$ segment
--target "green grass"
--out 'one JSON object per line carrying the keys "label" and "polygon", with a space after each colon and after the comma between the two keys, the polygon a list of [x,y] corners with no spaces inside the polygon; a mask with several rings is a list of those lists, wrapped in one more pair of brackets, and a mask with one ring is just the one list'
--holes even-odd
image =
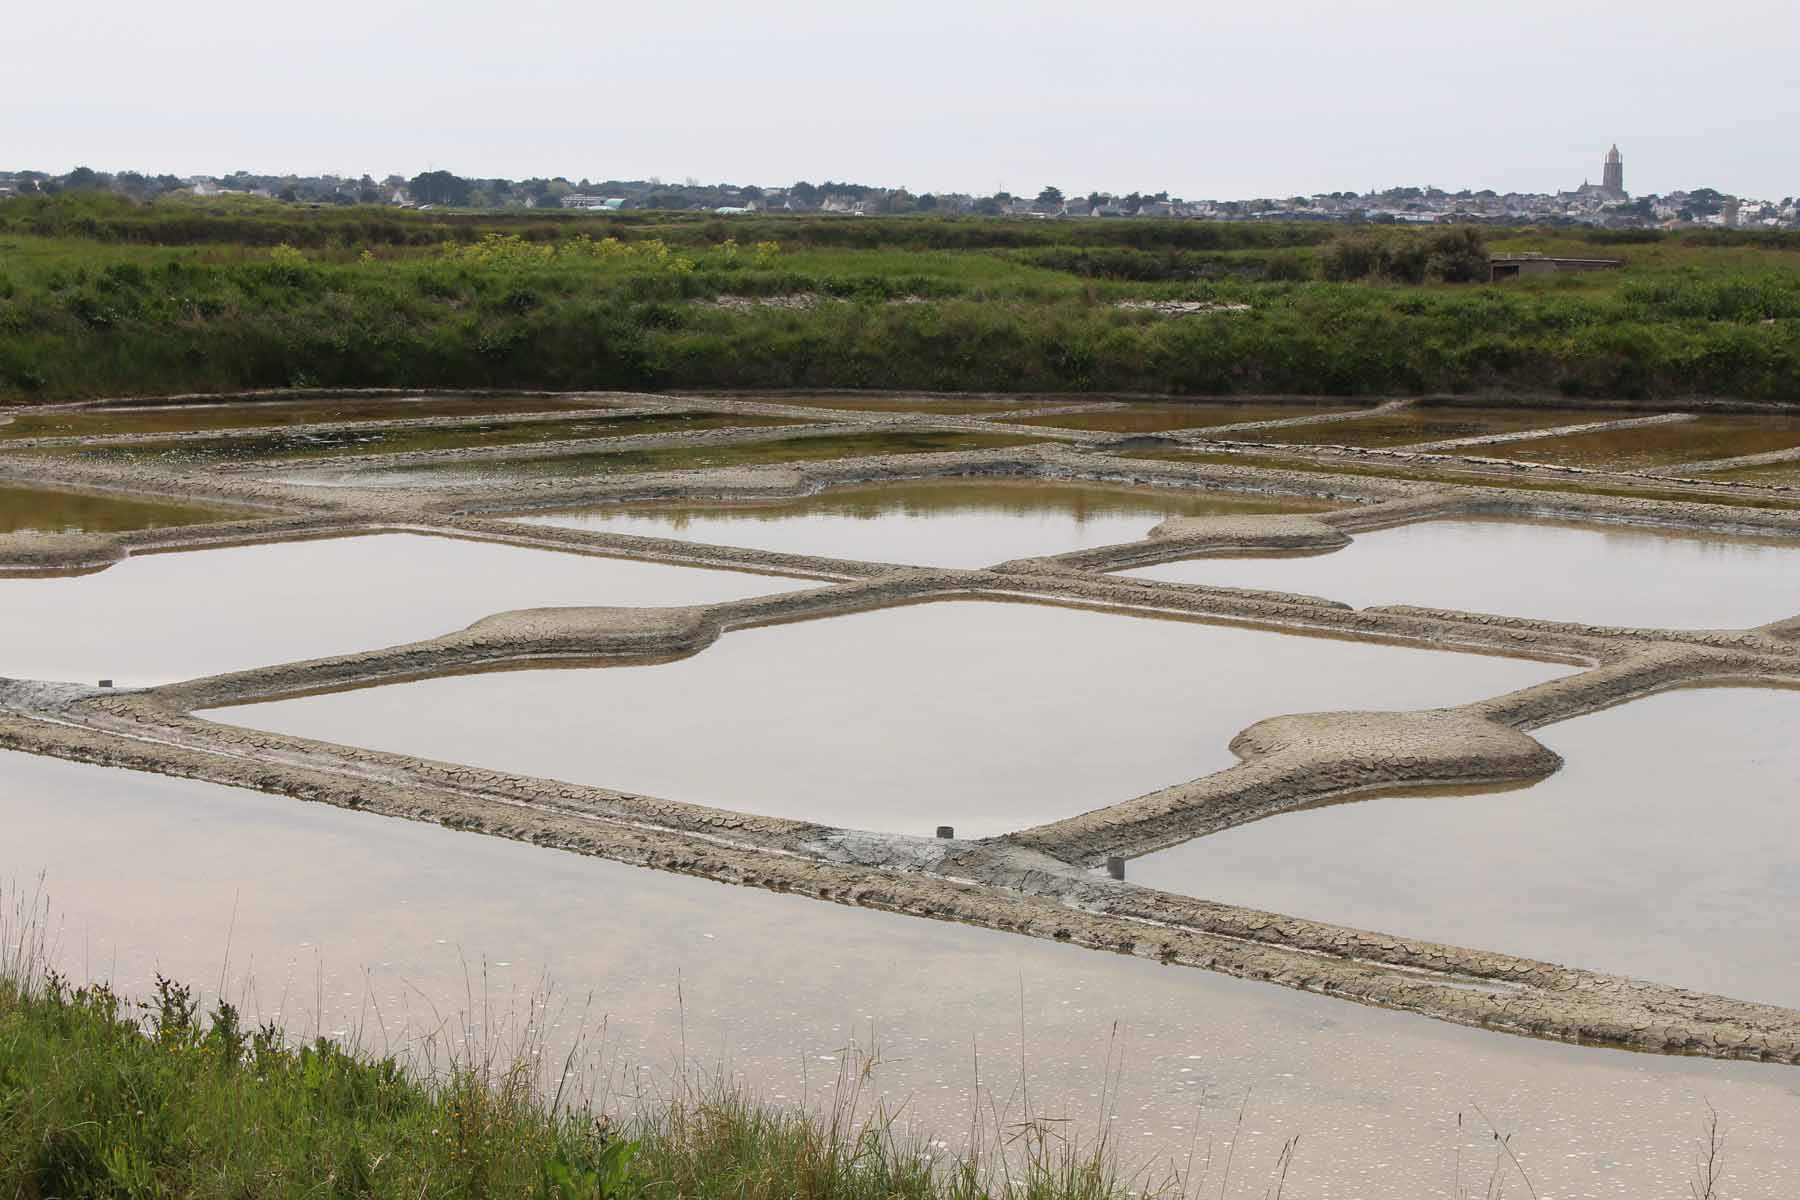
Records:
{"label": "green grass", "polygon": [[[1497,284],[1328,283],[1318,277],[1331,228],[1161,221],[1023,222],[988,219],[767,217],[732,220],[656,212],[626,216],[403,213],[357,208],[313,211],[267,202],[129,204],[116,198],[74,196],[0,202],[0,400],[12,402],[269,387],[783,388],[1364,395],[1525,391],[1579,397],[1659,398],[1699,394],[1800,404],[1800,237],[1689,235],[1607,246],[1570,231],[1490,231],[1490,247],[1624,258],[1624,270]],[[1251,312],[1173,318],[1115,307],[1125,297],[1248,303]],[[727,312],[693,303],[722,295],[789,296],[814,296],[813,308]],[[1431,236],[1393,229],[1386,240]]]}
{"label": "green grass", "polygon": [[[1106,1200],[1176,1191],[1120,1174],[1103,1137],[1092,1150],[1077,1148],[1044,1128],[958,1156],[898,1133],[892,1115],[867,1108],[865,1059],[845,1059],[832,1104],[818,1111],[766,1104],[721,1078],[685,1074],[674,1094],[618,1121],[531,1069],[537,1042],[504,1056],[490,1050],[424,1068],[322,1039],[294,1046],[272,1025],[247,1029],[239,1012],[222,1002],[206,1012],[186,986],[162,979],[148,1004],[131,1004],[103,986],[76,986],[44,967],[44,909],[20,903],[0,923],[0,1196],[12,1200],[91,1197],[273,1198],[447,1198],[787,1200],[978,1200]],[[566,1080],[576,1057],[573,1053],[557,1074]]]}

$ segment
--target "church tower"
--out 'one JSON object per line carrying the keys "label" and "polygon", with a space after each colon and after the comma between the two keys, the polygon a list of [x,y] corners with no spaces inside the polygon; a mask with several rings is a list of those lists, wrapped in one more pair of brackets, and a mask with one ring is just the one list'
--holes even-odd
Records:
{"label": "church tower", "polygon": [[1615,143],[1604,159],[1603,182],[1602,186],[1605,191],[1621,199],[1626,195],[1623,183],[1623,158]]}

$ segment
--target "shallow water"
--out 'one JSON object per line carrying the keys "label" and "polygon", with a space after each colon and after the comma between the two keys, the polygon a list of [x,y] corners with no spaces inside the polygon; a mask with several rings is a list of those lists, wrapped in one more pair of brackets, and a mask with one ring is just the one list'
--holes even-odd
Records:
{"label": "shallow water", "polygon": [[685,605],[778,592],[816,584],[741,572],[702,570],[419,535],[385,534],[133,556],[97,574],[69,577],[0,579],[0,676],[86,682],[112,677],[122,686],[167,682],[294,660],[389,646],[450,633],[494,613],[520,608],[577,605]]}
{"label": "shallow water", "polygon": [[[1018,1119],[1017,1085],[1028,1083],[1034,1111],[1086,1138],[1104,1115],[1129,1162],[1214,1157],[1204,1194],[1217,1194],[1227,1147],[1248,1092],[1230,1194],[1261,1197],[1284,1140],[1302,1135],[1286,1194],[1323,1200],[1449,1197],[1457,1178],[1479,1196],[1494,1162],[1492,1137],[1471,1105],[1479,1104],[1508,1132],[1541,1197],[1683,1197],[1708,1100],[1730,1136],[1724,1194],[1738,1200],[1788,1200],[1800,1140],[1800,1071],[1791,1068],[1634,1055],[1505,1037],[1254,983],[1020,937],[645,871],[511,842],[204,784],[0,753],[0,876],[32,880],[43,870],[60,924],[61,964],[78,977],[110,977],[130,996],[148,992],[155,971],[194,983],[209,1000],[223,975],[254,1018],[280,1016],[293,1034],[366,1032],[369,1044],[398,1050],[454,1014],[515,1013],[546,972],[571,1009],[548,1031],[551,1057],[570,1041],[583,1009],[592,1027],[606,1021],[604,1067],[628,1090],[665,1084],[685,1040],[690,1061],[709,1069],[722,1063],[763,1094],[796,1102],[828,1099],[839,1048],[875,1037],[884,1053],[873,1075],[874,1096],[908,1108],[901,1125],[958,1143],[969,1122],[978,1053],[982,1096]],[[1109,1051],[1124,1062],[1116,1093],[1101,1101]]]}
{"label": "shallow water", "polygon": [[679,398],[691,400],[724,399],[864,412],[895,412],[952,415],[1003,415],[1008,412],[1083,402],[1071,397],[1041,397],[1024,394],[1006,397],[851,393],[768,393],[721,392],[686,395]]}
{"label": "shallow water", "polygon": [[957,479],[832,489],[792,501],[735,505],[609,506],[517,518],[522,522],[830,557],[934,566],[981,567],[1016,558],[1055,554],[1137,540],[1166,517],[1318,511],[1332,506],[1297,499],[1211,491],[1145,489],[1007,479]]}
{"label": "shallow water", "polygon": [[49,533],[80,532],[102,533],[177,527],[231,519],[235,514],[229,510],[140,498],[122,494],[84,493],[14,485],[0,484],[0,534],[26,532]]}
{"label": "shallow water", "polygon": [[1683,422],[1541,440],[1529,440],[1494,448],[1494,456],[1526,461],[1600,469],[1638,469],[1667,466],[1686,462],[1728,458],[1800,447],[1800,416],[1716,415]]}
{"label": "shallow water", "polygon": [[193,402],[174,404],[154,400],[82,409],[45,412],[24,408],[1,411],[0,439],[54,436],[88,436],[180,432],[351,421],[512,414],[605,409],[605,402],[595,398],[505,395],[454,395],[446,396],[343,397],[330,399],[217,403]]}
{"label": "shallow water", "polygon": [[1789,462],[1742,468],[1721,472],[1696,475],[1699,479],[1717,479],[1743,483],[1773,485],[1800,486],[1800,462]]}
{"label": "shallow water", "polygon": [[1368,929],[1533,957],[1800,1008],[1800,812],[1792,802],[1800,783],[1800,692],[1762,689],[1703,689],[1664,694],[1537,731],[1535,736],[1568,761],[1561,772],[1531,787],[1476,795],[1392,796],[1274,817],[1133,861],[1127,878],[1147,886]]}
{"label": "shallow water", "polygon": [[328,485],[428,487],[500,484],[516,480],[565,478],[571,480],[616,474],[775,464],[855,457],[1003,448],[1034,443],[1038,439],[997,435],[897,432],[772,439],[596,453],[588,452],[490,462],[466,460],[387,469],[325,473],[299,473],[283,476],[283,482]]}
{"label": "shallow water", "polygon": [[165,442],[144,442],[42,451],[88,459],[108,459],[184,461],[246,461],[488,448],[565,440],[618,437],[731,428],[753,428],[806,424],[790,418],[689,413],[648,413],[562,421],[492,422],[457,427],[313,429],[269,435]]}
{"label": "shallow water", "polygon": [[1355,535],[1351,546],[1325,555],[1294,558],[1210,558],[1130,570],[1120,574],[1165,581],[1299,592],[1343,601],[1358,608],[1402,604],[1565,621],[1661,628],[1743,628],[1800,614],[1800,543],[1675,533],[1671,531],[1493,518],[1436,520]]}
{"label": "shallow water", "polygon": [[[1646,415],[1622,410],[1570,410],[1493,407],[1424,407],[1326,425],[1247,432],[1240,436],[1246,441],[1326,444],[1381,448],[1623,419]],[[1499,447],[1471,448],[1470,453],[1505,457],[1506,451]]]}
{"label": "shallow water", "polygon": [[1350,404],[1220,402],[1216,403],[1132,403],[1120,408],[1094,412],[1021,418],[1010,423],[1016,424],[1124,433],[1143,433],[1251,422],[1280,420],[1353,411],[1357,406]]}
{"label": "shallow water", "polygon": [[1027,604],[951,600],[733,632],[693,657],[661,665],[494,673],[448,677],[209,712],[218,721],[738,810],[856,828],[927,835],[947,824],[964,837],[990,836],[1077,814],[1233,765],[1227,742],[1254,721],[1277,714],[1343,708],[1415,708],[1461,703],[1526,687],[1569,670],[1548,664]]}

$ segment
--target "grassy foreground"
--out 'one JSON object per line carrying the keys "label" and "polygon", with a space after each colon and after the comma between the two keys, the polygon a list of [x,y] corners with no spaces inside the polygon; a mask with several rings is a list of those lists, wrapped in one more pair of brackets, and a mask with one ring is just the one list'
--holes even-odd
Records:
{"label": "grassy foreground", "polygon": [[852,1067],[834,1105],[822,1113],[767,1105],[718,1080],[693,1083],[617,1126],[587,1104],[544,1089],[527,1059],[458,1061],[430,1074],[324,1040],[290,1047],[274,1026],[248,1030],[228,1003],[203,1013],[189,988],[162,979],[151,1002],[132,1006],[103,986],[77,987],[38,966],[14,944],[0,961],[0,1196],[8,1200],[95,1197],[528,1198],[543,1200],[609,1200],[614,1197],[851,1200],[879,1197],[955,1200],[1000,1196],[1032,1200],[1100,1200],[1147,1193],[1141,1180],[1122,1179],[1105,1147],[1081,1152],[1048,1135],[1014,1141],[1015,1153],[956,1157],[898,1134],[887,1115],[859,1113],[859,1078]]}
{"label": "grassy foreground", "polygon": [[[1024,222],[985,218],[702,217],[400,213],[359,207],[315,212],[270,202],[223,205],[71,195],[0,202],[0,402],[294,386],[515,387],[606,389],[798,387],[1181,393],[1396,394],[1503,391],[1637,398],[1703,395],[1800,403],[1800,235],[1647,233],[1618,245],[1599,231],[1359,229],[1160,221]],[[1490,249],[1623,258],[1623,270],[1494,284],[1466,281]],[[1220,306],[1188,316],[1120,304],[1173,299]]]}

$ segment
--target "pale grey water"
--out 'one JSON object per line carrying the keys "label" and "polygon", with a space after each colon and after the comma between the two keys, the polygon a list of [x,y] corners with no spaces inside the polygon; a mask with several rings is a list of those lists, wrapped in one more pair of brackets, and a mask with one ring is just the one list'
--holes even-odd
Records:
{"label": "pale grey water", "polygon": [[1530,788],[1473,795],[1396,795],[1273,817],[1132,861],[1127,877],[1146,886],[1401,935],[1489,949],[1800,1008],[1800,742],[1800,690],[1696,689],[1658,695],[1537,731],[1534,736],[1567,759],[1563,770]]}
{"label": "pale grey water", "polygon": [[1229,740],[1255,721],[1278,714],[1345,708],[1405,709],[1458,704],[1532,685],[1571,670],[1560,665],[1043,605],[948,600],[729,633],[693,657],[661,665],[522,671],[453,676],[207,712],[216,721],[744,811],[864,829],[929,835],[942,824],[969,838],[1000,834],[1117,802],[1233,765]]}
{"label": "pale grey water", "polygon": [[1280,590],[1327,597],[1358,607],[1403,604],[1566,621],[1661,628],[1743,628],[1800,614],[1800,544],[1632,528],[1496,518],[1461,518],[1426,522],[1357,534],[1349,547],[1328,554],[1294,558],[1203,558],[1125,571],[1124,575],[1172,582]]}
{"label": "pale grey water", "polygon": [[[545,973],[572,1005],[549,1030],[552,1056],[569,1041],[581,1010],[606,1023],[606,1064],[620,1079],[665,1088],[684,1036],[692,1063],[726,1066],[768,1096],[797,1100],[827,1095],[838,1050],[852,1040],[880,1042],[875,1091],[908,1111],[903,1123],[957,1143],[968,1124],[977,1051],[986,1102],[1017,1118],[1021,1027],[1033,1109],[1085,1134],[1104,1115],[1131,1161],[1214,1155],[1206,1193],[1215,1195],[1240,1104],[1248,1100],[1229,1196],[1263,1197],[1283,1141],[1302,1135],[1286,1195],[1331,1200],[1449,1197],[1457,1174],[1473,1196],[1484,1194],[1495,1151],[1477,1103],[1507,1132],[1544,1200],[1684,1197],[1708,1100],[1719,1110],[1728,1136],[1725,1195],[1738,1200],[1789,1200],[1800,1127],[1800,1074],[1794,1068],[1654,1057],[1528,1041],[1209,974],[988,931],[654,873],[536,847],[199,783],[0,752],[0,876],[29,881],[43,871],[60,921],[61,964],[79,976],[112,978],[127,994],[144,994],[157,971],[250,1001],[253,1017],[279,1016],[295,1034],[365,1032],[365,1041],[400,1049],[457,1013],[518,1012]],[[1116,1098],[1100,1098],[1110,1046],[1125,1065]]]}
{"label": "pale grey water", "polygon": [[789,578],[653,564],[433,536],[382,534],[133,556],[95,575],[0,579],[0,676],[86,682],[109,677],[122,686],[161,683],[289,661],[378,648],[443,635],[500,611],[534,607],[596,605],[651,606],[701,604],[819,585]]}

